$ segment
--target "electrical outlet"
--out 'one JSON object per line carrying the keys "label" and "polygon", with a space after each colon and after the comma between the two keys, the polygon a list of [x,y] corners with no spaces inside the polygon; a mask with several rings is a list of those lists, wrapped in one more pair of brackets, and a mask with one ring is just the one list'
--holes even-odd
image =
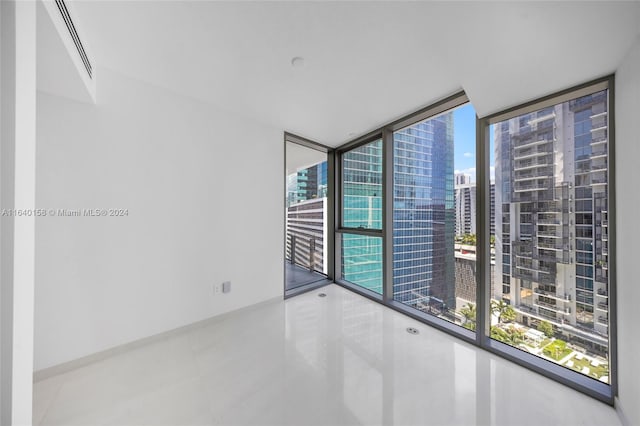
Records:
{"label": "electrical outlet", "polygon": [[222,290],[222,285],[220,284],[214,284],[213,287],[213,294],[220,294]]}

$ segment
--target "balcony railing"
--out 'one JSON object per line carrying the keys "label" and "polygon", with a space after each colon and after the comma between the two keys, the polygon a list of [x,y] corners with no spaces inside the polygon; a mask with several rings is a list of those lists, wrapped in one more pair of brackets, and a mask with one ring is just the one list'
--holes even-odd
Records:
{"label": "balcony railing", "polygon": [[554,303],[547,302],[545,301],[538,300],[534,301],[534,305],[536,305],[549,309],[560,312],[563,312],[564,310],[560,308]]}
{"label": "balcony railing", "polygon": [[556,268],[554,263],[553,266],[540,266],[539,265],[538,270],[544,273],[551,274],[555,274],[556,272]]}
{"label": "balcony railing", "polygon": [[559,243],[545,242],[538,242],[538,247],[546,249],[557,250],[563,250],[563,245]]}
{"label": "balcony railing", "polygon": [[546,203],[541,203],[538,208],[538,214],[553,213],[561,213],[562,211],[562,207],[552,202],[544,202]]}
{"label": "balcony railing", "polygon": [[538,288],[535,288],[534,291],[535,293],[548,297],[561,301],[566,302],[570,302],[571,300],[571,296],[567,294],[562,295],[558,295],[554,292],[552,292]]}
{"label": "balcony railing", "polygon": [[518,171],[534,169],[544,167],[546,168],[553,164],[553,163],[544,158],[533,158],[531,159],[522,159],[514,161],[514,171]]}
{"label": "balcony railing", "polygon": [[512,275],[516,278],[531,280],[534,278],[534,273],[530,270],[522,269],[518,268],[514,268],[513,271]]}
{"label": "balcony railing", "polygon": [[541,250],[539,248],[538,253],[533,255],[533,258],[538,260],[554,262],[560,261],[556,255],[556,251],[546,250]]}
{"label": "balcony railing", "polygon": [[607,125],[606,124],[601,126],[593,128],[590,130],[592,134],[597,132],[606,130],[607,129]]}
{"label": "balcony railing", "polygon": [[521,159],[537,157],[544,156],[551,154],[554,152],[552,144],[547,144],[543,145],[539,145],[522,149],[515,149],[514,154],[514,159]]}
{"label": "balcony railing", "polygon": [[538,139],[528,138],[522,139],[518,138],[514,138],[514,148],[516,149],[520,149],[524,148],[552,143],[553,141],[545,139]]}
{"label": "balcony railing", "polygon": [[548,230],[538,230],[537,235],[541,237],[554,238],[562,238],[561,231],[559,236],[558,234],[560,230],[556,231],[557,230],[552,231]]}
{"label": "balcony railing", "polygon": [[[287,243],[287,260],[293,264],[307,268],[312,272],[317,271],[323,272],[323,261],[322,248],[318,249],[317,239],[313,237],[308,238],[298,235],[291,235],[290,233]],[[318,242],[322,245],[322,240]]]}
{"label": "balcony railing", "polygon": [[[606,283],[608,282],[608,278],[607,271],[606,269],[596,268],[596,271],[595,280],[600,283]],[[606,297],[606,292],[605,294],[601,294]]]}
{"label": "balcony railing", "polygon": [[546,217],[539,217],[537,223],[540,225],[560,225],[561,221],[558,219],[554,217],[550,218]]}
{"label": "balcony railing", "polygon": [[555,274],[550,274],[544,275],[546,274],[540,274],[537,280],[537,282],[544,284],[556,284],[555,279]]}
{"label": "balcony railing", "polygon": [[523,171],[515,171],[514,181],[522,181],[531,180],[540,177],[548,177],[553,176],[553,169],[549,167],[541,168],[530,169]]}
{"label": "balcony railing", "polygon": [[515,192],[530,191],[541,191],[552,190],[549,184],[549,179],[544,180],[540,179],[541,180],[530,182],[532,181],[515,181],[514,190]]}

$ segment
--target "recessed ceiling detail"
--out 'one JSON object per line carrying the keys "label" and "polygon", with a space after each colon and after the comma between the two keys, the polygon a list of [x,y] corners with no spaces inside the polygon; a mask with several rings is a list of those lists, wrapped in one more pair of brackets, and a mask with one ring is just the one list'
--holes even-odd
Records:
{"label": "recessed ceiling detail", "polygon": [[[383,125],[464,89],[480,117],[614,72],[639,35],[640,2],[587,1],[583,2],[354,2],[80,1],[73,3],[73,10],[102,65],[123,75],[200,100],[243,117],[334,147],[345,143],[350,132],[363,135]],[[293,56],[305,57],[304,74],[292,64]]]}
{"label": "recessed ceiling detail", "polygon": [[57,6],[69,32],[86,70],[87,74],[91,79],[93,76],[93,71],[91,63],[87,55],[81,40],[80,39],[74,24],[72,20],[64,0],[55,0]]}

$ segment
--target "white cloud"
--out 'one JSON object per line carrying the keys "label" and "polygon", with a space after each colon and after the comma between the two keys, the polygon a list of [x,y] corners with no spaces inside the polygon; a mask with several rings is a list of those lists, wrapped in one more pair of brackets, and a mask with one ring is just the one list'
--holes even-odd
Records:
{"label": "white cloud", "polygon": [[469,158],[474,156],[474,154],[470,152],[466,152],[462,155],[465,157]]}

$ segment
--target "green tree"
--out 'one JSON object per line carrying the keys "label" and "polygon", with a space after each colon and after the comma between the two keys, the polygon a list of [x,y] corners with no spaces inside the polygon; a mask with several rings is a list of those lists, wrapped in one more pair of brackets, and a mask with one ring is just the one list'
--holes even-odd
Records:
{"label": "green tree", "polygon": [[502,312],[501,317],[503,321],[508,323],[516,320],[516,312],[511,305],[507,305],[506,309]]}
{"label": "green tree", "polygon": [[492,339],[514,346],[516,346],[524,341],[524,332],[512,326],[506,329],[504,329],[498,326],[492,326],[490,330],[490,335]]}
{"label": "green tree", "polygon": [[462,325],[466,328],[475,331],[476,329],[476,308],[475,304],[471,303],[467,303],[463,308],[461,308],[460,312],[464,318],[464,322]]}
{"label": "green tree", "polygon": [[491,300],[491,309],[492,313],[498,315],[498,323],[505,322],[510,322],[516,319],[516,314],[512,307],[503,300]]}
{"label": "green tree", "polygon": [[474,234],[466,234],[462,236],[462,244],[469,245],[476,245],[476,235]]}
{"label": "green tree", "polygon": [[546,337],[552,337],[554,333],[553,325],[550,323],[546,321],[540,321],[538,325],[537,329],[545,334]]}

